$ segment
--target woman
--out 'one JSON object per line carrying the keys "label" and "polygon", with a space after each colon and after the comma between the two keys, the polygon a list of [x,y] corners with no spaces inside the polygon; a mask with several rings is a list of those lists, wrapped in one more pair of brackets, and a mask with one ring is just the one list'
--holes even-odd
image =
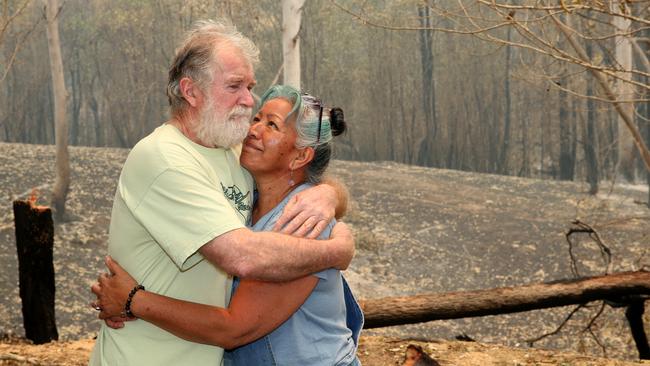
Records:
{"label": "woman", "polygon": [[[217,345],[232,350],[225,355],[226,365],[358,365],[356,347],[363,320],[362,314],[339,270],[330,269],[286,283],[269,283],[250,280],[234,281],[234,293],[228,309],[220,308],[168,298],[142,290],[135,290],[138,283],[113,261],[107,258],[107,265],[113,276],[101,276],[99,282],[93,288],[99,299],[102,309],[101,318],[118,316],[126,310],[136,317],[146,320],[178,336],[191,341]],[[242,149],[241,164],[256,178],[257,198],[251,218],[252,229],[256,231],[271,230],[285,205],[294,194],[320,181],[331,157],[331,139],[345,131],[342,109],[325,109],[318,99],[303,95],[289,86],[274,86],[263,95],[260,103],[261,107],[254,117]],[[328,238],[333,221],[320,238]]]}

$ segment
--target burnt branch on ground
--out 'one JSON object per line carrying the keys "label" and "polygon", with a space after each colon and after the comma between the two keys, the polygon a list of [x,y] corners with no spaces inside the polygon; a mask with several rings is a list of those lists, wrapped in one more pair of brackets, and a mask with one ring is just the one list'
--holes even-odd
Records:
{"label": "burnt branch on ground", "polygon": [[599,234],[593,227],[577,219],[572,222],[574,226],[567,231],[565,237],[569,245],[569,253],[571,260],[571,268],[573,275],[577,278],[581,277],[578,271],[578,261],[573,252],[573,248],[577,243],[572,241],[572,235],[582,233],[588,234],[588,237],[593,240],[593,242],[597,244],[603,259],[606,265],[605,272],[604,274],[610,274],[612,269],[612,257],[610,248],[604,243]]}
{"label": "burnt branch on ground", "polygon": [[562,329],[568,322],[579,310],[585,306],[585,304],[581,304],[572,309],[569,313],[561,323],[557,326],[555,330],[546,333],[534,338],[525,340],[529,347],[533,347],[533,344],[550,336],[558,334]]}

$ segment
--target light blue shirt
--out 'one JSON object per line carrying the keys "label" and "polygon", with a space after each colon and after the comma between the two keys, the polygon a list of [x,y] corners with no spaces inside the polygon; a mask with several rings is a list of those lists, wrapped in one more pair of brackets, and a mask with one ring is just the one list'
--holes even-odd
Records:
{"label": "light blue shirt", "polygon": [[[325,366],[358,364],[356,353],[359,334],[363,324],[363,315],[347,284],[339,271],[335,269],[328,269],[312,275],[319,278],[318,283],[303,305],[284,323],[271,333],[256,341],[225,353],[224,357],[225,365],[230,366],[259,365],[321,365]],[[289,199],[296,193],[309,187],[306,183],[295,189],[277,206],[263,217],[251,228],[255,231],[270,231],[281,214]],[[318,239],[328,238],[335,221],[333,220]],[[235,281],[235,289],[239,281]]]}

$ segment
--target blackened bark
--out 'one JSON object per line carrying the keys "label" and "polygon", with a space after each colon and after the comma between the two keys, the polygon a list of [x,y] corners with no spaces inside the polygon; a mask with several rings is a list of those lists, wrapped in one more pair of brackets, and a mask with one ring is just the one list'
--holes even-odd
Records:
{"label": "blackened bark", "polygon": [[625,314],[629,324],[632,336],[635,342],[639,355],[639,359],[646,360],[650,359],[650,348],[643,324],[644,300],[639,299],[631,302],[628,306]]}
{"label": "blackened bark", "polygon": [[[598,157],[597,153],[598,149],[598,138],[596,130],[596,105],[593,99],[587,99],[587,116],[586,125],[583,131],[583,145],[586,163],[587,165],[587,180],[590,186],[589,193],[593,195],[597,194],[599,189],[599,181],[600,175]],[[593,76],[589,74],[587,81],[587,95],[594,95]],[[587,42],[585,49],[588,56],[593,58],[593,53],[591,43]]]}
{"label": "blackened bark", "polygon": [[436,109],[434,71],[433,38],[433,33],[431,21],[431,15],[429,6],[426,2],[418,7],[418,12],[421,29],[418,33],[420,46],[420,53],[422,72],[422,99],[425,123],[425,137],[421,142],[420,147],[418,163],[425,166],[436,166],[434,156],[433,146],[437,135]]}
{"label": "blackened bark", "polygon": [[55,322],[54,301],[55,297],[55,289],[53,259],[54,232],[51,208],[37,208],[29,201],[16,200],[13,204],[15,224],[16,242],[19,265],[19,291],[22,303],[22,311],[26,338],[31,340],[36,344],[46,343],[59,338]]}

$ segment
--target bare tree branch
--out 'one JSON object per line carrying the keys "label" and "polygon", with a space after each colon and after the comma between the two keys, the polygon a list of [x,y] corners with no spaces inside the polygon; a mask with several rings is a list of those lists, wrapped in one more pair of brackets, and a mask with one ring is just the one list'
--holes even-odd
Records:
{"label": "bare tree branch", "polygon": [[22,46],[25,45],[28,38],[40,23],[42,19],[40,17],[27,32],[25,32],[19,42],[17,42],[11,55],[8,62],[6,64],[4,72],[0,79],[0,83],[5,80],[12,66],[15,61],[17,55]]}
{"label": "bare tree branch", "polygon": [[5,1],[4,5],[3,14],[2,28],[0,30],[0,43],[1,45],[5,33],[9,26],[13,21],[17,17],[22,13],[27,6],[31,0],[26,0],[11,16],[7,16],[8,12],[8,1]]}

